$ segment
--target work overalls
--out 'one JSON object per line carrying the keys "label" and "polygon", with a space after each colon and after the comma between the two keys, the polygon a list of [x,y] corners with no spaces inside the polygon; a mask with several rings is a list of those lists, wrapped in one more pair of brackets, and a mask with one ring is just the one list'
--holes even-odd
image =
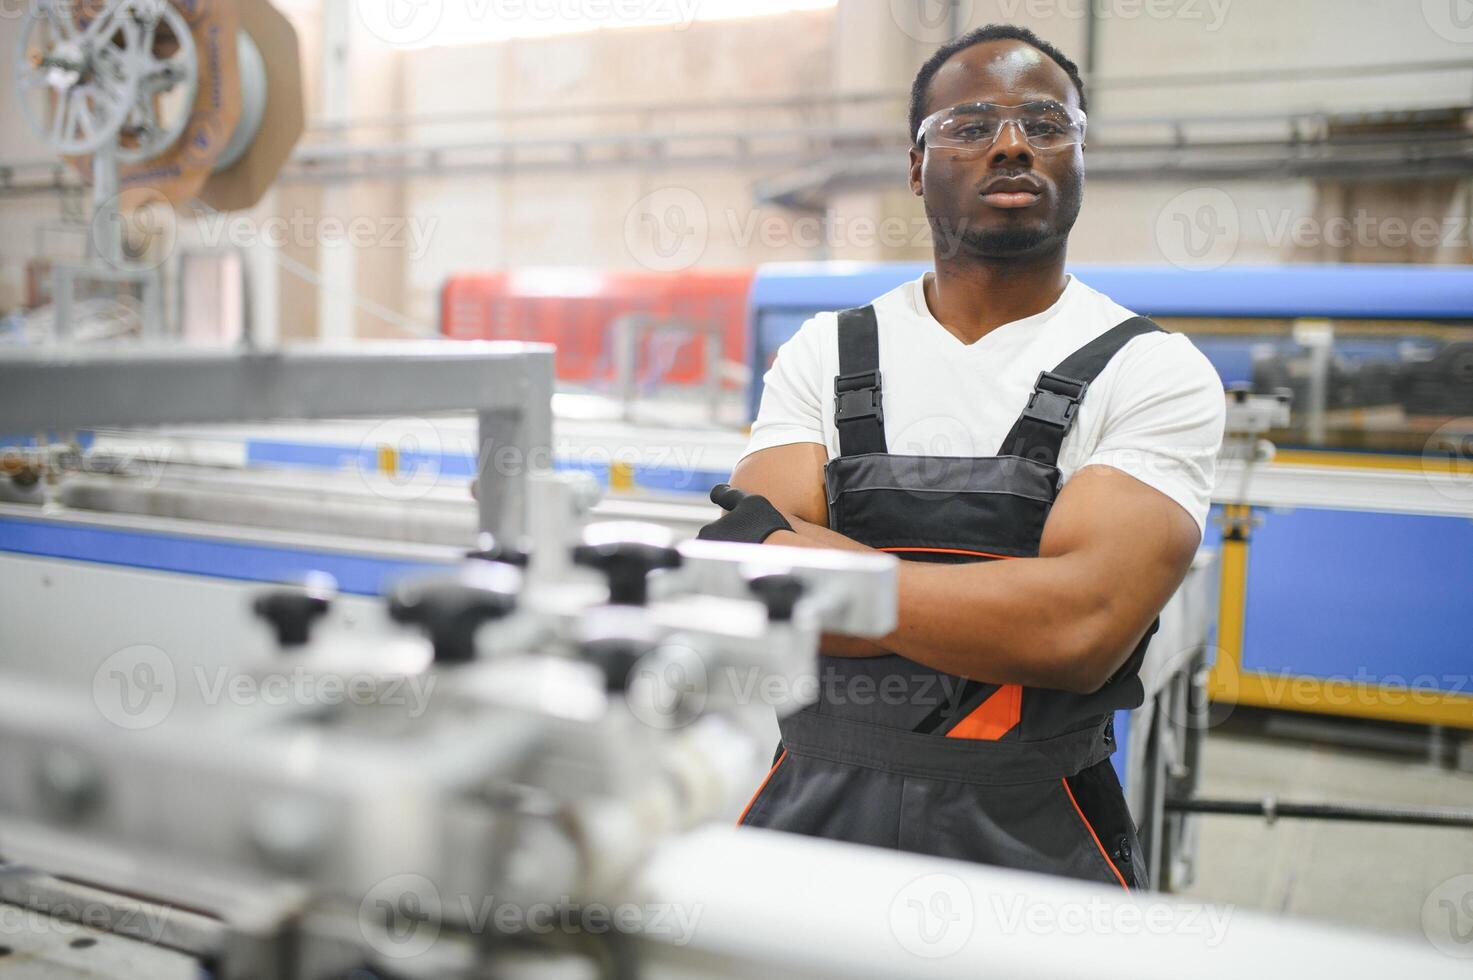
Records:
{"label": "work overalls", "polygon": [[[896,655],[859,658],[820,656],[819,701],[781,721],[782,744],[773,768],[742,816],[739,824],[1110,883],[1132,889],[1148,885],[1134,827],[1109,758],[1114,748],[1112,712],[1140,705],[1144,693],[1137,674],[1154,624],[1115,676],[1092,695],[978,682],[943,673]],[[1128,340],[1160,328],[1143,316],[1124,321],[1040,375],[1028,402],[995,457],[889,455],[884,434],[877,324],[872,306],[839,313],[839,372],[835,384],[840,453],[824,467],[830,529],[909,561],[970,562],[1036,556],[1046,518],[1058,492],[1060,448],[1090,383]]]}

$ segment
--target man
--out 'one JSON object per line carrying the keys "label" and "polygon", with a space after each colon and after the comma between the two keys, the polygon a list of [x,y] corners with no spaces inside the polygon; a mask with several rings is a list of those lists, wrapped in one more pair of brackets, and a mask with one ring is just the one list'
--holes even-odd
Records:
{"label": "man", "polygon": [[885,638],[824,637],[819,702],[783,721],[781,753],[740,823],[1105,882],[1129,889],[1147,885],[1130,816],[1110,762],[1113,710],[1141,704],[1138,668],[1157,615],[1186,574],[1204,527],[1224,420],[1222,384],[1207,360],[1182,336],[1165,333],[1064,272],[1067,239],[1082,203],[1085,93],[1075,64],[1028,30],[998,24],[971,32],[939,50],[919,71],[912,90],[909,184],[924,203],[936,244],[934,270],[857,310],[815,316],[783,347],[770,371],[746,455],[713,498],[730,512],[701,531],[704,538],[893,552],[900,559],[898,627]]}

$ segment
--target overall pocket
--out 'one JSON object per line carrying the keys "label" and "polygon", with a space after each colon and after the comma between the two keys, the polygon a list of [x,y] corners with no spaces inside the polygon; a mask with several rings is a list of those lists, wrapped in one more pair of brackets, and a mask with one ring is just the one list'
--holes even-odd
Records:
{"label": "overall pocket", "polygon": [[932,457],[874,454],[833,458],[824,469],[830,528],[872,547],[916,549],[938,556],[954,556],[966,560],[993,557],[1022,557],[1036,554],[1045,520],[1053,502],[1055,470],[1028,461],[1005,458]]}
{"label": "overall pocket", "polygon": [[1062,789],[1081,826],[1115,881],[1128,891],[1149,888],[1149,882],[1140,851],[1136,830],[1111,763],[1105,760],[1083,770],[1075,776],[1061,779]]}

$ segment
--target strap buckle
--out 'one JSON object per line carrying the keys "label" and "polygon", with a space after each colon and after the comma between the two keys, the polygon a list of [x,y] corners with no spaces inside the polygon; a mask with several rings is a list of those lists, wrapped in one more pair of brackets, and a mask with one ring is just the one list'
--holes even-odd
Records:
{"label": "strap buckle", "polygon": [[1088,383],[1053,373],[1049,371],[1042,371],[1039,375],[1032,393],[1022,415],[1027,418],[1066,431],[1072,426],[1079,406],[1088,388]]}
{"label": "strap buckle", "polygon": [[834,384],[836,397],[835,414],[835,423],[856,422],[873,418],[883,424],[882,399],[879,370],[836,376]]}

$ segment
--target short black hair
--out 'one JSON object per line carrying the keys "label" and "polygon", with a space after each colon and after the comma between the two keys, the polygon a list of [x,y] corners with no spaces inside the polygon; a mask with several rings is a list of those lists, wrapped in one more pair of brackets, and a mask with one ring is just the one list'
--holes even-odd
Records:
{"label": "short black hair", "polygon": [[1066,72],[1078,92],[1080,109],[1087,112],[1087,103],[1083,81],[1077,65],[1058,49],[1026,28],[1008,24],[990,24],[972,30],[954,39],[936,50],[919,69],[912,86],[909,113],[909,139],[915,141],[920,125],[927,116],[926,109],[931,81],[943,64],[956,54],[979,44],[997,40],[1015,40],[1032,46],[1050,58]]}

